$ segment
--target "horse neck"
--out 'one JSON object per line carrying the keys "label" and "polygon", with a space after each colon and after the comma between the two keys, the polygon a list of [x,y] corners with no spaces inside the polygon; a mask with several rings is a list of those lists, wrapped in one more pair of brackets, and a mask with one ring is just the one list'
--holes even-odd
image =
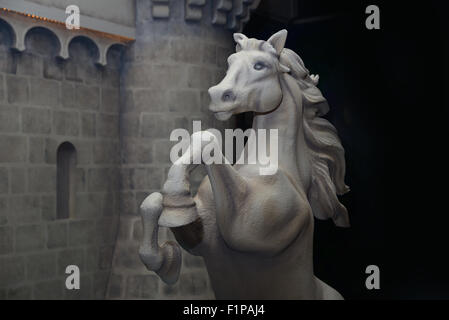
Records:
{"label": "horse neck", "polygon": [[[307,147],[305,141],[302,122],[303,110],[301,95],[297,81],[289,75],[280,75],[280,79],[283,96],[281,103],[274,111],[264,114],[256,114],[253,121],[253,128],[257,134],[257,129],[278,129],[278,158],[279,166],[285,169],[293,176],[303,183],[304,188],[308,188],[308,162],[306,149]],[[269,150],[269,139],[267,139],[267,150]]]}

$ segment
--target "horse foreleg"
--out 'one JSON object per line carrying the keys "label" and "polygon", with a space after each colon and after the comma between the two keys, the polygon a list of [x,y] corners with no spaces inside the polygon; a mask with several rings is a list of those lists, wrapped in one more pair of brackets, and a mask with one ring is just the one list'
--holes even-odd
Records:
{"label": "horse foreleg", "polygon": [[162,280],[168,284],[172,284],[176,282],[179,276],[182,258],[180,248],[175,242],[169,241],[165,242],[161,248],[158,243],[158,230],[159,228],[158,221],[163,209],[162,204],[162,195],[158,191],[148,196],[143,202],[140,207],[143,225],[143,238],[142,243],[139,249],[139,254],[142,261],[149,270],[154,271],[159,275]]}

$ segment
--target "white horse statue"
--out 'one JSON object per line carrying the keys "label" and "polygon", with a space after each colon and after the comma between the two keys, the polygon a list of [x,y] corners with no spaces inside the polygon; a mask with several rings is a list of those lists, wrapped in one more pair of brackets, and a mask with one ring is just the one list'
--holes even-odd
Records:
{"label": "white horse statue", "polygon": [[[178,280],[181,264],[181,252],[178,244],[170,241],[158,246],[158,226],[170,227],[180,245],[190,253],[203,257],[217,299],[343,299],[337,291],[313,275],[313,246],[314,216],[319,219],[332,218],[336,226],[349,227],[347,210],[336,197],[350,190],[344,183],[345,168],[344,151],[333,125],[322,117],[330,108],[317,86],[318,76],[311,75],[298,55],[284,47],[288,31],[282,29],[265,41],[249,38],[239,33],[234,34],[237,52],[229,56],[226,76],[219,84],[209,89],[211,100],[210,109],[219,120],[227,120],[234,114],[250,111],[254,112],[253,128],[257,136],[257,129],[278,129],[278,169],[274,175],[259,175],[260,164],[204,164],[207,172],[194,198],[190,194],[189,174],[197,165],[185,160],[200,155],[207,141],[214,141],[215,136],[208,131],[195,132],[191,140],[199,139],[200,143],[190,145],[188,150],[171,166],[162,193],[155,192],[148,196],[141,205],[144,233],[143,242],[138,252],[147,269],[154,271],[169,285]],[[249,139],[242,154],[250,155],[256,153],[255,139]]]}

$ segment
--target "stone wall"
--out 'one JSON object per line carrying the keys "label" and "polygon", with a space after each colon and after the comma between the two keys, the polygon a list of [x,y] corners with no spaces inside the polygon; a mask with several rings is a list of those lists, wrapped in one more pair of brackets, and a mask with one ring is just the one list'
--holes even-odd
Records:
{"label": "stone wall", "polygon": [[[92,43],[84,39],[75,39],[70,46],[70,58],[62,62],[54,57],[58,44],[56,38],[45,29],[36,29],[29,32],[26,39],[26,51],[19,53],[10,50],[11,34],[6,25],[0,21],[0,299],[41,299],[104,298],[107,281],[109,276],[118,220],[119,114],[119,69],[112,67],[118,65],[119,51],[110,50],[108,67],[97,67],[93,62],[97,53]],[[56,152],[59,145],[66,140],[75,146],[77,154],[76,181],[76,206],[72,218],[60,220],[56,218]],[[65,290],[65,267],[71,264],[79,265],[81,273],[81,290]]]}
{"label": "stone wall", "polygon": [[[122,98],[120,123],[121,139],[121,185],[120,228],[113,261],[113,270],[108,292],[108,299],[201,299],[214,298],[202,258],[192,256],[183,252],[183,264],[179,281],[175,286],[165,285],[154,272],[147,271],[137,254],[142,234],[142,227],[138,209],[144,198],[154,191],[160,191],[170,164],[169,154],[172,144],[169,140],[170,132],[176,128],[187,128],[191,134],[192,120],[202,120],[202,130],[212,126],[221,130],[224,126],[231,127],[231,123],[224,124],[215,120],[208,110],[209,97],[206,90],[220,81],[224,75],[227,57],[234,49],[232,33],[224,28],[210,25],[212,10],[209,2],[203,9],[202,21],[185,22],[184,1],[158,1],[154,4],[150,1],[138,0],[136,4],[137,10],[137,31],[136,42],[129,48],[124,61],[121,92]],[[160,242],[173,237],[169,230],[161,229]],[[199,170],[192,178],[196,186],[203,175]]]}

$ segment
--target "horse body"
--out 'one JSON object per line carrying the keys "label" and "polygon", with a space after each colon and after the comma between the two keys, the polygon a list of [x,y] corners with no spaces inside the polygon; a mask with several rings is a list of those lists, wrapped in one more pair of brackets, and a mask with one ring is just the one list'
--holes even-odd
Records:
{"label": "horse body", "polygon": [[[206,164],[207,173],[194,198],[190,198],[188,178],[189,172],[196,166],[178,161],[171,167],[162,194],[151,194],[141,205],[144,227],[144,239],[140,251],[140,256],[149,269],[155,271],[168,283],[176,282],[181,262],[179,249],[175,243],[166,243],[162,248],[157,245],[157,225],[170,227],[180,245],[192,254],[203,256],[216,297],[220,299],[342,299],[340,294],[313,275],[313,221],[314,211],[309,199],[315,196],[316,183],[311,173],[315,159],[309,149],[302,119],[305,115],[300,85],[289,73],[289,68],[281,64],[269,64],[275,53],[279,54],[285,42],[286,32],[280,32],[265,42],[251,42],[249,46],[257,44],[259,51],[267,43],[269,53],[258,56],[256,50],[250,50],[250,54],[232,58],[260,70],[254,61],[262,60],[268,70],[264,73],[255,73],[255,82],[264,84],[259,92],[243,88],[243,93],[233,91],[241,76],[242,65],[230,69],[224,80],[209,91],[212,99],[211,110],[216,113],[217,118],[225,120],[232,114],[251,110],[256,112],[253,123],[256,136],[259,129],[278,129],[278,170],[273,175],[260,175],[259,170],[262,165],[258,163],[237,165],[221,164]],[[192,138],[201,140],[196,150],[192,144],[182,157],[192,157],[203,150],[204,141],[214,141],[214,136],[206,131],[194,134]],[[250,138],[242,154],[254,154],[258,147]],[[248,46],[249,39],[237,33],[236,40],[241,47]],[[245,86],[250,81],[244,78]]]}

